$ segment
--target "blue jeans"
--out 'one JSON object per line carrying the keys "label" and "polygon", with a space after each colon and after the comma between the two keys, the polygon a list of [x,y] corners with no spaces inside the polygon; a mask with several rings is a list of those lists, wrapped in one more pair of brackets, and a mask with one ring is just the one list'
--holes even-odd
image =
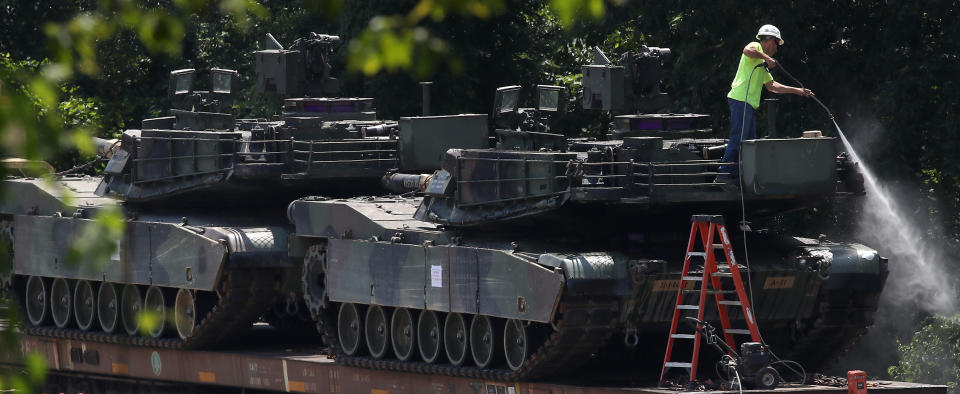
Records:
{"label": "blue jeans", "polygon": [[727,98],[731,116],[731,127],[729,139],[722,161],[727,163],[732,162],[732,165],[723,165],[718,168],[718,172],[730,174],[728,175],[722,174],[717,178],[722,180],[727,177],[732,178],[738,178],[739,153],[741,141],[741,132],[743,139],[747,140],[756,138],[756,126],[755,109],[750,105],[742,101]]}

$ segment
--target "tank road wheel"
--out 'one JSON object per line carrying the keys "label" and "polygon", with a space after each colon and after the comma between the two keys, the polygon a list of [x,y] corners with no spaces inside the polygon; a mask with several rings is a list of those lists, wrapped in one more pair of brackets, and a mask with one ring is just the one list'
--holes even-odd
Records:
{"label": "tank road wheel", "polygon": [[417,325],[417,342],[422,359],[428,363],[434,363],[439,359],[441,347],[441,332],[439,319],[436,312],[432,311],[421,311]]}
{"label": "tank road wheel", "polygon": [[390,338],[394,352],[398,360],[405,361],[411,359],[414,354],[415,348],[415,340],[416,336],[415,331],[414,322],[411,311],[406,308],[399,308],[395,310],[391,319],[391,329]]}
{"label": "tank road wheel", "polygon": [[130,335],[136,335],[140,329],[139,318],[139,314],[143,306],[143,301],[138,286],[133,284],[128,284],[123,287],[121,298],[121,321],[126,332]]}
{"label": "tank road wheel", "polygon": [[489,316],[477,315],[472,319],[470,330],[470,346],[473,359],[476,365],[481,368],[489,367],[495,359],[496,353],[499,348],[496,334],[493,325],[493,320]]}
{"label": "tank road wheel", "polygon": [[446,354],[451,365],[458,366],[462,365],[468,356],[468,333],[466,323],[462,314],[458,313],[449,313],[445,320],[443,332],[443,341]]}
{"label": "tank road wheel", "polygon": [[56,326],[60,328],[67,327],[71,321],[73,305],[72,294],[69,283],[65,278],[55,278],[52,284],[50,300],[52,317]]}
{"label": "tank road wheel", "polygon": [[191,336],[195,327],[196,319],[196,309],[194,295],[189,289],[182,288],[178,290],[174,303],[174,324],[180,338],[185,340]]}
{"label": "tank road wheel", "polygon": [[144,301],[144,311],[152,314],[157,317],[154,327],[149,327],[148,332],[152,338],[158,338],[162,336],[165,330],[167,320],[166,305],[165,298],[161,288],[154,286],[150,286],[146,293]]}
{"label": "tank road wheel", "polygon": [[100,286],[97,297],[97,314],[102,330],[107,333],[111,333],[115,331],[119,318],[119,297],[114,284],[109,282],[103,282]]}
{"label": "tank road wheel", "polygon": [[48,319],[48,296],[47,287],[42,278],[35,276],[30,276],[27,281],[24,300],[28,319],[33,326],[40,326],[45,324]]}
{"label": "tank road wheel", "polygon": [[370,355],[376,358],[381,358],[385,355],[389,345],[389,337],[388,320],[386,312],[383,307],[376,305],[371,305],[367,310],[365,321],[365,338]]}
{"label": "tank road wheel", "polygon": [[79,280],[76,284],[74,294],[74,315],[78,328],[85,331],[90,329],[95,321],[96,305],[95,297],[91,283],[86,280]]}
{"label": "tank road wheel", "polygon": [[356,355],[359,351],[362,337],[360,315],[356,305],[351,303],[342,303],[338,312],[337,329],[337,333],[341,348],[346,355],[351,356]]}
{"label": "tank road wheel", "polygon": [[511,370],[518,370],[527,360],[528,354],[528,342],[526,326],[520,320],[514,319],[508,319],[504,328],[504,352],[507,363]]}

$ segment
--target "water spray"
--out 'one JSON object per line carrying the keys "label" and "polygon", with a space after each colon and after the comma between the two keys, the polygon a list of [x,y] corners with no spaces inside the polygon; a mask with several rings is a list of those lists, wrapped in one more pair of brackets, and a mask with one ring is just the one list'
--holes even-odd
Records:
{"label": "water spray", "polygon": [[[919,287],[936,289],[927,304],[928,310],[944,313],[956,313],[957,305],[948,292],[944,291],[946,282],[946,272],[938,261],[938,255],[943,253],[932,249],[923,241],[922,230],[909,223],[903,210],[886,189],[880,187],[877,176],[866,166],[840,128],[832,112],[815,96],[810,97],[825,111],[836,129],[840,138],[852,161],[858,163],[864,177],[866,187],[871,198],[867,203],[871,208],[874,218],[867,220],[880,221],[880,225],[873,228],[882,233],[876,235],[887,240],[889,245],[897,245],[892,252],[911,260],[914,264],[912,272],[899,274],[911,276],[912,283],[908,287]],[[804,88],[803,84],[778,63],[778,68],[800,87]]]}

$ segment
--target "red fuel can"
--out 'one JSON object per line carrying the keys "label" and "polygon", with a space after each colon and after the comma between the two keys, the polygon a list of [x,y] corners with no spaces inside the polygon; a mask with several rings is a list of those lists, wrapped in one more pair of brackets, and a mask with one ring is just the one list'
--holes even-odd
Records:
{"label": "red fuel can", "polygon": [[867,394],[866,376],[865,372],[860,370],[853,370],[847,372],[848,387],[848,394]]}

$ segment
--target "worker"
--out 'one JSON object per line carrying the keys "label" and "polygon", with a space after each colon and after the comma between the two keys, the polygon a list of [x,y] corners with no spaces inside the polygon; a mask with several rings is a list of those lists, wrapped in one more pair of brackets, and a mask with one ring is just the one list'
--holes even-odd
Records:
{"label": "worker", "polygon": [[[776,68],[777,62],[772,57],[784,42],[778,28],[772,25],[766,24],[759,29],[756,38],[760,41],[747,44],[743,49],[736,74],[727,97],[731,118],[731,127],[729,140],[722,161],[733,165],[723,165],[718,168],[717,182],[737,183],[739,173],[738,169],[740,144],[742,139],[756,139],[756,125],[755,112],[760,103],[761,86],[774,93],[782,94],[789,93],[811,98],[814,94],[810,90],[784,85],[774,81],[768,69]],[[766,67],[758,67],[765,63]]]}

